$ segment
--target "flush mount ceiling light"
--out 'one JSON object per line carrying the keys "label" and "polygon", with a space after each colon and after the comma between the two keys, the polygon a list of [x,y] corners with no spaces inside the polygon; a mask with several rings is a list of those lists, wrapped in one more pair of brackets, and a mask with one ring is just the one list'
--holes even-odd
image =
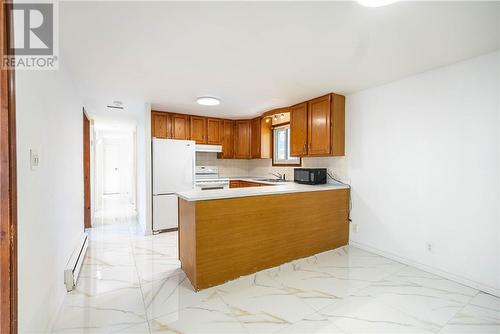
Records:
{"label": "flush mount ceiling light", "polygon": [[218,98],[205,96],[203,97],[198,97],[196,100],[197,103],[201,105],[210,106],[220,105],[220,101]]}
{"label": "flush mount ceiling light", "polygon": [[364,6],[369,7],[379,7],[389,5],[398,1],[399,0],[357,0],[358,3]]}

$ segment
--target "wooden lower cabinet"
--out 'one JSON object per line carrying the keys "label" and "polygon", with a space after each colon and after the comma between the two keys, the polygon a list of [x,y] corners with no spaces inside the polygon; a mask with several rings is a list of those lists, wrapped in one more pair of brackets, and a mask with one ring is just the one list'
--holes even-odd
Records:
{"label": "wooden lower cabinet", "polygon": [[255,182],[251,181],[239,180],[230,180],[230,188],[236,188],[249,187],[268,186],[272,186],[272,185],[265,183]]}
{"label": "wooden lower cabinet", "polygon": [[234,122],[234,153],[232,157],[242,159],[251,159],[251,120],[238,120]]}
{"label": "wooden lower cabinet", "polygon": [[233,279],[294,260],[337,248],[348,244],[349,232],[348,213],[349,189],[330,190],[211,200],[189,202],[179,198],[179,254],[182,268],[196,291],[220,284]]}

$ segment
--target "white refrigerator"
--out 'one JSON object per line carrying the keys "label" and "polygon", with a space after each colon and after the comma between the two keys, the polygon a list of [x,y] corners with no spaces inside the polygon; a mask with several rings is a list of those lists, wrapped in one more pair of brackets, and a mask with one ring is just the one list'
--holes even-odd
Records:
{"label": "white refrigerator", "polygon": [[194,187],[195,163],[195,141],[182,140],[160,139],[154,138],[152,143],[153,171],[153,231],[158,231],[166,229],[178,228],[178,200],[177,193],[183,191],[192,190]]}

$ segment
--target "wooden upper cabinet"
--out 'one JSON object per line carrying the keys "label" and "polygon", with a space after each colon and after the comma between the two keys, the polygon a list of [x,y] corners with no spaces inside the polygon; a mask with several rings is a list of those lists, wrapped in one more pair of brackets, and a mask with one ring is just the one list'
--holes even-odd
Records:
{"label": "wooden upper cabinet", "polygon": [[206,144],[207,140],[206,131],[206,118],[197,116],[190,116],[190,138],[191,140],[195,140],[197,144]]}
{"label": "wooden upper cabinet", "polygon": [[319,156],[330,155],[331,151],[331,94],[308,101],[308,156]]}
{"label": "wooden upper cabinet", "polygon": [[207,144],[218,145],[222,144],[223,120],[215,119],[208,118],[207,121]]}
{"label": "wooden upper cabinet", "polygon": [[151,135],[155,138],[169,138],[183,140],[192,139],[198,144],[222,145],[222,152],[217,154],[219,158],[237,158],[241,159],[262,158],[272,158],[273,152],[272,135],[272,122],[265,122],[275,113],[290,113],[290,152],[292,156],[345,156],[345,96],[332,93],[318,98],[289,107],[276,109],[265,113],[262,117],[258,117],[251,120],[240,120],[234,121],[198,116],[155,111],[151,111]]}
{"label": "wooden upper cabinet", "polygon": [[334,156],[345,156],[345,96],[340,95],[336,94],[332,94],[332,114],[331,112],[332,118],[331,143],[331,154]]}
{"label": "wooden upper cabinet", "polygon": [[184,140],[188,140],[189,138],[189,117],[188,115],[178,114],[174,114],[170,116],[171,128],[171,134],[169,137],[173,139]]}
{"label": "wooden upper cabinet", "polygon": [[304,102],[290,107],[290,156],[303,156],[307,155],[308,150],[308,130],[307,132],[308,124],[308,112],[307,114],[308,103]]}
{"label": "wooden upper cabinet", "polygon": [[261,126],[260,135],[261,147],[260,158],[272,158],[273,152],[272,153],[273,146],[272,141],[273,137],[272,128],[272,123],[270,118],[261,118]]}
{"label": "wooden upper cabinet", "polygon": [[251,120],[251,158],[261,158],[261,119],[262,118],[258,117]]}
{"label": "wooden upper cabinet", "polygon": [[157,138],[168,138],[169,136],[169,114],[162,112],[152,112],[151,117],[151,121],[152,137]]}
{"label": "wooden upper cabinet", "polygon": [[251,120],[239,120],[234,122],[234,158],[248,159],[251,158]]}
{"label": "wooden upper cabinet", "polygon": [[234,154],[234,122],[230,120],[223,120],[222,123],[222,152],[218,154],[219,159],[220,158],[225,158],[223,159],[233,158]]}

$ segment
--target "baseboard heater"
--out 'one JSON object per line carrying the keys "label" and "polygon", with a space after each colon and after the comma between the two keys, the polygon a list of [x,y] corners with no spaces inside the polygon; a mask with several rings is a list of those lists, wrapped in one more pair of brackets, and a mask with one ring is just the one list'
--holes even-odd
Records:
{"label": "baseboard heater", "polygon": [[77,281],[86,253],[88,246],[88,238],[87,234],[83,233],[79,240],[79,241],[64,271],[64,280],[66,288],[68,292],[73,290],[76,285]]}

